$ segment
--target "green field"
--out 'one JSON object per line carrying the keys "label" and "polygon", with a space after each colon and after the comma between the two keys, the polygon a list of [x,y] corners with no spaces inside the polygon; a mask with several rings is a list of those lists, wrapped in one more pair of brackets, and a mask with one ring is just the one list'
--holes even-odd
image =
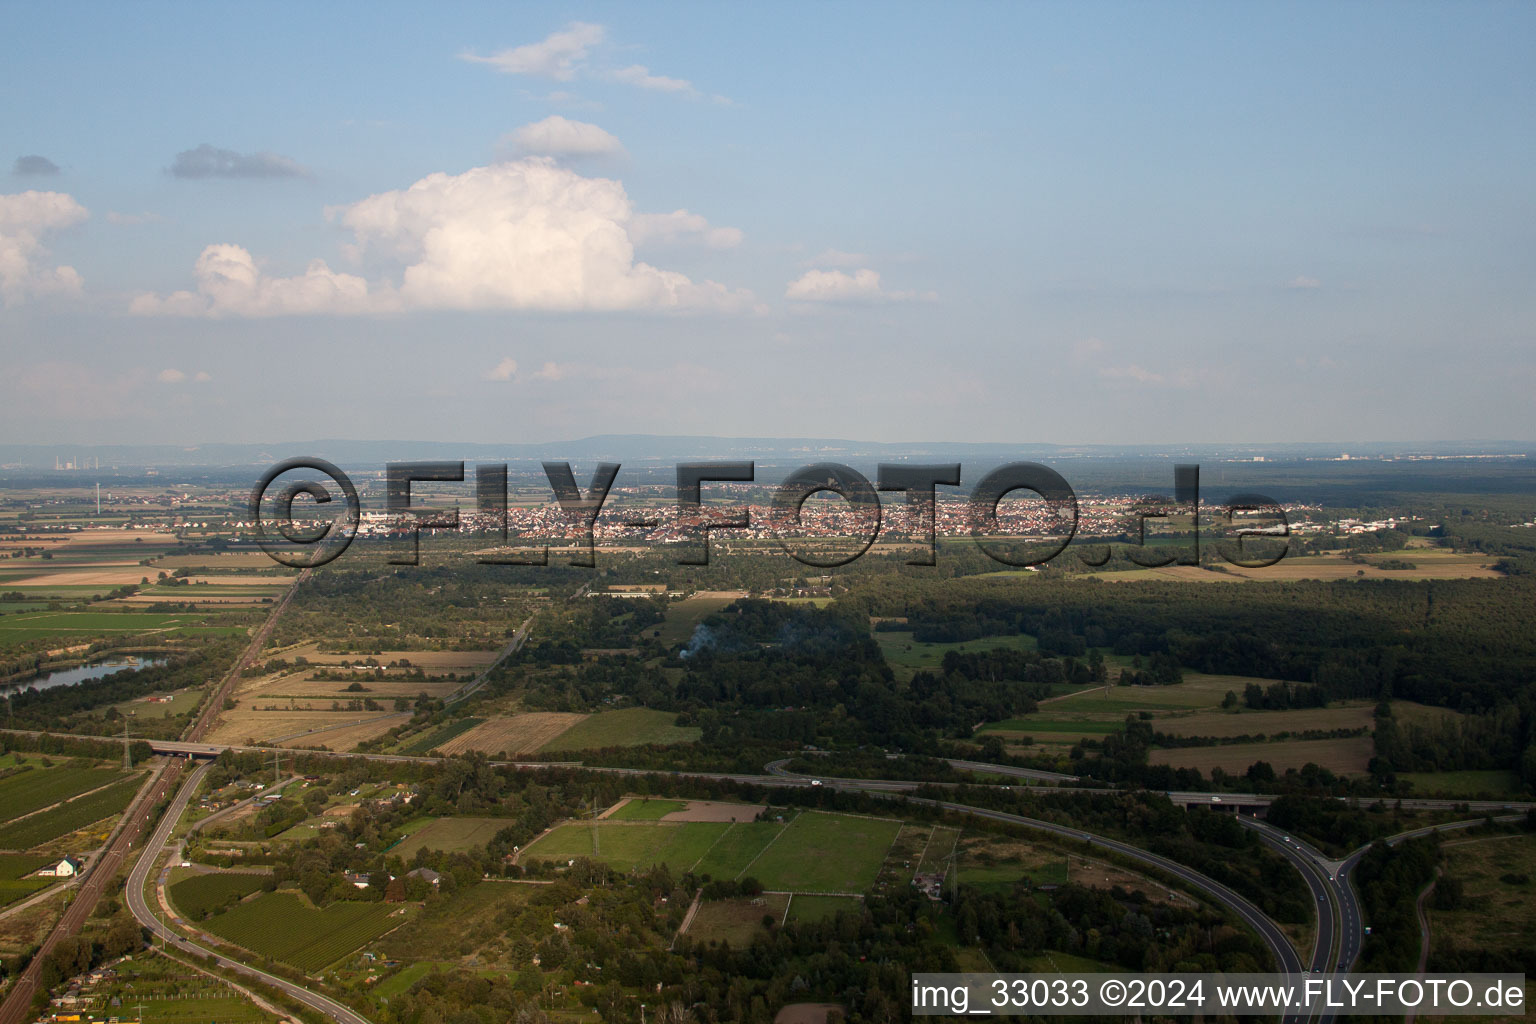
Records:
{"label": "green field", "polygon": [[716,879],[735,879],[742,875],[748,866],[787,826],[774,822],[742,822],[732,824],[726,833],[711,847],[694,868],[695,872]]}
{"label": "green field", "polygon": [[264,876],[250,873],[221,872],[193,875],[172,884],[168,891],[172,904],[193,920],[200,920],[207,915],[260,890],[265,880]]}
{"label": "green field", "polygon": [[0,632],[11,630],[31,630],[41,635],[80,631],[103,632],[135,631],[165,628],[200,621],[199,617],[189,617],[183,614],[165,614],[133,612],[62,611],[36,613],[17,616],[7,616],[0,620]]}
{"label": "green field", "polygon": [[513,824],[512,819],[498,818],[455,817],[436,819],[413,831],[389,852],[410,861],[418,849],[434,849],[449,852],[461,852],[483,846],[499,832]]}
{"label": "green field", "polygon": [[801,814],[790,822],[776,840],[770,843],[743,874],[760,880],[765,889],[804,892],[862,892],[874,883],[884,859],[901,826],[898,821],[812,811]]}
{"label": "green field", "polygon": [[959,883],[985,891],[1006,891],[1016,882],[1027,876],[1033,885],[1056,884],[1066,884],[1068,877],[1065,858],[1029,865],[1019,861],[1004,861],[988,865],[966,864],[960,868]]}
{"label": "green field", "polygon": [[663,646],[669,648],[686,644],[692,636],[695,628],[703,619],[733,603],[734,599],[689,597],[669,604],[665,621],[655,631]]}
{"label": "green field", "polygon": [[611,814],[604,820],[657,820],[668,814],[683,810],[688,806],[685,801],[637,798],[631,799]]}
{"label": "green field", "polygon": [[119,813],[126,808],[141,784],[141,779],[135,774],[122,781],[80,798],[0,827],[0,849],[27,850]]}
{"label": "green field", "polygon": [[628,708],[592,714],[541,747],[540,752],[576,751],[647,744],[673,744],[695,742],[702,734],[702,730],[696,727],[675,725],[676,713],[642,708]]}
{"label": "green field", "polygon": [[419,755],[425,754],[444,743],[486,722],[484,718],[469,717],[450,722],[417,738],[398,748],[400,754]]}
{"label": "green field", "polygon": [[408,965],[398,972],[376,985],[373,990],[375,995],[386,1000],[404,993],[417,981],[431,973],[436,965],[427,961],[419,961]]}
{"label": "green field", "polygon": [[211,933],[254,952],[289,964],[308,973],[316,972],[345,957],[404,921],[407,909],[401,905],[357,902],[338,902],[319,910],[291,892],[267,893],[201,923]]}
{"label": "green field", "polygon": [[[80,643],[95,637],[119,637],[125,634],[152,632],[162,636],[177,633],[205,632],[209,629],[226,630],[240,627],[198,627],[207,617],[201,613],[168,614],[137,612],[108,612],[92,611],[52,611],[0,616],[0,646],[56,639],[62,643]],[[62,585],[43,588],[29,588],[27,592],[69,599],[79,599],[110,592],[111,587]]]}
{"label": "green field", "polygon": [[920,643],[913,640],[913,633],[908,631],[875,631],[873,636],[898,679],[908,680],[919,671],[938,669],[947,653],[951,651],[966,652],[980,652],[1001,649],[1033,650],[1037,647],[1035,637],[1025,634],[1002,637],[986,637],[954,643]]}
{"label": "green field", "polygon": [[731,825],[727,823],[694,823],[662,824],[597,821],[562,824],[523,850],[523,859],[538,858],[562,861],[583,857],[603,862],[622,872],[666,862],[677,875],[689,870]]}
{"label": "green field", "polygon": [[1050,720],[1043,718],[1014,718],[986,725],[976,731],[980,733],[995,732],[1024,733],[1072,733],[1104,735],[1120,730],[1123,726],[1122,722],[1069,721]]}
{"label": "green field", "polygon": [[666,862],[675,872],[690,871],[716,879],[756,878],[766,890],[820,893],[862,892],[873,884],[900,826],[898,821],[812,811],[801,814],[787,825],[770,822],[718,822],[658,823],[606,820],[564,823],[523,850],[523,857],[563,861],[581,857],[602,861],[622,872]]}
{"label": "green field", "polygon": [[788,909],[788,920],[792,922],[816,922],[834,916],[840,912],[859,913],[861,901],[853,897],[807,894],[794,894]]}
{"label": "green field", "polygon": [[147,717],[180,716],[196,710],[203,698],[203,690],[194,688],[189,688],[173,693],[160,693],[149,695],[162,698],[169,697],[169,701],[162,703],[151,702],[145,697],[119,703],[115,706],[120,713],[137,717]]}
{"label": "green field", "polygon": [[119,769],[104,767],[88,761],[74,761],[45,768],[31,761],[31,766],[0,780],[0,820],[9,821],[110,783],[122,775]]}
{"label": "green field", "polygon": [[1463,770],[1440,772],[1397,772],[1397,780],[1413,783],[1412,794],[1416,796],[1436,796],[1475,798],[1482,796],[1497,799],[1507,796],[1521,796],[1526,794],[1517,772],[1510,770]]}

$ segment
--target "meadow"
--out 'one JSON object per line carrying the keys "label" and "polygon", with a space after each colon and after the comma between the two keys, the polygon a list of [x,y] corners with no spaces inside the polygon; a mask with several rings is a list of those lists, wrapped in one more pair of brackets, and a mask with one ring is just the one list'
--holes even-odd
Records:
{"label": "meadow", "polygon": [[605,820],[657,820],[668,814],[684,810],[687,805],[685,801],[658,799],[632,798],[607,815]]}
{"label": "meadow", "polygon": [[513,824],[509,818],[453,817],[435,819],[410,833],[388,852],[410,862],[418,849],[434,849],[446,852],[461,852],[483,846],[499,832]]}
{"label": "meadow", "polygon": [[670,648],[687,644],[697,625],[710,615],[722,610],[733,602],[736,598],[706,597],[690,597],[669,604],[665,621],[650,632],[659,638],[664,647]]}
{"label": "meadow", "polygon": [[1158,720],[1155,728],[1170,735],[1225,738],[1240,736],[1274,735],[1281,732],[1295,733],[1308,730],[1368,729],[1372,727],[1374,704],[1370,702],[1336,703],[1331,707],[1264,711],[1231,711],[1203,712],[1188,716]]}
{"label": "meadow", "polygon": [[[1455,909],[1443,909],[1428,901],[1426,910],[1430,935],[1429,972],[1437,971],[1437,957],[1452,950],[1477,951],[1530,963],[1530,951],[1536,948],[1536,916],[1532,912],[1536,881],[1536,836],[1526,833],[1510,835],[1470,836],[1446,840],[1441,847],[1444,854],[1443,876],[1460,881],[1463,894]],[[1444,1018],[1462,1022],[1520,1019],[1507,1014],[1502,1016]],[[1536,986],[1527,974],[1526,994],[1531,995]]]}
{"label": "meadow", "polygon": [[861,892],[873,883],[901,825],[896,820],[811,811],[796,816],[776,839],[765,846],[754,862],[743,869],[743,874],[758,879],[766,889],[802,892]]}
{"label": "meadow", "polygon": [[1436,772],[1401,772],[1396,774],[1398,781],[1412,783],[1412,795],[1470,799],[1485,798],[1496,799],[1513,796],[1524,796],[1525,792],[1518,773],[1512,770],[1496,770],[1467,770]]}
{"label": "meadow", "polygon": [[671,744],[696,742],[703,733],[698,727],[675,725],[676,713],[636,707],[597,713],[586,717],[540,747],[543,753],[602,749],[608,747],[631,746],[647,744]]}
{"label": "meadow", "polygon": [[622,872],[665,862],[678,875],[692,868],[731,825],[727,823],[689,823],[669,824],[599,820],[601,821],[564,823],[523,849],[520,860],[549,859],[561,862],[580,857],[601,861]]}
{"label": "meadow", "polygon": [[788,908],[787,920],[794,922],[814,922],[823,920],[842,912],[858,913],[860,909],[860,901],[853,897],[794,893]]}
{"label": "meadow", "polygon": [[1278,773],[1290,768],[1300,769],[1310,762],[1337,774],[1364,774],[1375,749],[1370,735],[1353,738],[1229,744],[1217,746],[1151,750],[1148,763],[1196,769],[1207,775],[1217,767],[1230,774],[1241,774],[1256,761],[1267,761]]}
{"label": "meadow", "polygon": [[947,652],[975,653],[1001,649],[1034,650],[1037,645],[1034,636],[1022,634],[1000,637],[984,637],[973,640],[950,643],[920,643],[913,640],[913,633],[909,631],[874,631],[873,636],[898,679],[908,680],[919,671],[938,671]]}

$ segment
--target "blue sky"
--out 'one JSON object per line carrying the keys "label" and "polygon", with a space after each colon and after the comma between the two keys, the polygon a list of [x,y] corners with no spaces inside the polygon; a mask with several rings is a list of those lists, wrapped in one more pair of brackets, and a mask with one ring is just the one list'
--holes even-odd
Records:
{"label": "blue sky", "polygon": [[1515,4],[1107,5],[465,5],[429,13],[409,5],[11,5],[0,53],[7,103],[0,123],[0,344],[10,371],[0,381],[0,429],[13,442],[282,441],[316,437],[547,440],[609,432],[1059,442],[1533,438],[1536,116],[1536,7]]}

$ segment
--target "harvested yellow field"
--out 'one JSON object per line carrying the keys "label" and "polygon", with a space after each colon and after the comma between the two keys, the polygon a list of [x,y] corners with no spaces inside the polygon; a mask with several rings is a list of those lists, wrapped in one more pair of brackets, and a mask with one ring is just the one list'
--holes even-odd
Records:
{"label": "harvested yellow field", "polygon": [[504,753],[511,755],[533,753],[585,718],[586,714],[543,712],[536,712],[489,719],[466,732],[442,744],[438,749],[449,755],[475,750],[493,755]]}
{"label": "harvested yellow field", "polygon": [[376,738],[396,726],[404,724],[411,718],[410,713],[390,714],[382,719],[345,727],[320,730],[281,742],[279,745],[290,748],[317,748],[322,746],[333,751],[348,751],[362,742]]}
{"label": "harvested yellow field", "polygon": [[169,570],[179,568],[221,569],[264,568],[283,568],[272,558],[263,552],[239,552],[235,553],[213,553],[193,555],[168,555],[155,560],[154,567],[158,570]]}
{"label": "harvested yellow field", "polygon": [[272,603],[272,598],[265,595],[237,596],[204,596],[193,593],[183,594],[179,592],[172,594],[160,592],[152,594],[137,594],[114,600],[110,604],[133,604],[137,605],[170,604],[181,606],[208,607],[212,606],[225,607],[249,607]]}
{"label": "harvested yellow field", "polygon": [[1348,739],[1245,743],[1219,746],[1152,750],[1149,756],[1149,763],[1184,768],[1195,768],[1208,775],[1213,768],[1219,767],[1230,774],[1241,774],[1256,761],[1266,761],[1278,772],[1291,768],[1300,769],[1310,762],[1338,774],[1364,774],[1374,751],[1371,736]]}
{"label": "harvested yellow field", "polygon": [[1383,569],[1373,564],[1355,563],[1340,557],[1324,556],[1288,557],[1271,567],[1250,569],[1228,565],[1228,572],[1252,580],[1291,580],[1390,579],[1411,580],[1434,579],[1498,579],[1502,576],[1491,568],[1492,557],[1481,555],[1457,555],[1451,552],[1450,557],[1434,557],[1429,553],[1418,551],[1405,551],[1382,557],[1395,557],[1414,564],[1416,568],[1400,570]]}
{"label": "harvested yellow field", "polygon": [[325,746],[337,750],[347,750],[363,739],[372,738],[409,719],[411,714],[372,711],[342,712],[290,710],[265,711],[242,705],[231,711],[224,712],[208,738],[209,742],[242,745],[254,740],[258,745]]}
{"label": "harvested yellow field", "polygon": [[1162,567],[1111,571],[1088,574],[1095,578],[1113,582],[1133,582],[1153,580],[1171,580],[1187,582],[1205,582],[1209,583],[1234,582],[1242,582],[1241,578],[1221,572],[1216,572],[1197,566],[1170,565]]}
{"label": "harvested yellow field", "polygon": [[1177,736],[1232,737],[1246,735],[1273,735],[1280,732],[1295,733],[1310,730],[1327,730],[1368,728],[1372,726],[1374,705],[1367,702],[1320,709],[1231,712],[1205,712],[1185,717],[1161,718],[1154,726],[1158,731]]}
{"label": "harvested yellow field", "polygon": [[154,571],[141,566],[129,568],[105,568],[57,571],[7,582],[6,587],[59,586],[120,586],[139,583],[147,576],[153,579]]}
{"label": "harvested yellow field", "polygon": [[180,542],[174,533],[143,530],[117,529],[108,528],[83,530],[69,535],[68,542],[71,547],[87,547],[97,545],[117,545],[142,540],[144,544],[175,545]]}
{"label": "harvested yellow field", "polygon": [[328,705],[331,700],[371,699],[383,703],[391,702],[398,697],[412,699],[423,693],[433,697],[445,696],[460,688],[464,683],[447,681],[418,681],[387,677],[381,679],[359,676],[358,682],[366,688],[362,691],[346,691],[351,682],[344,680],[315,680],[306,675],[294,676],[283,676],[279,682],[261,686],[247,693],[247,699],[258,702],[265,699],[293,698],[312,701],[323,701]]}
{"label": "harvested yellow field", "polygon": [[427,671],[440,672],[482,668],[494,661],[499,651],[493,650],[443,651],[393,650],[368,655],[356,654],[320,653],[317,644],[307,644],[302,646],[270,653],[269,656],[280,657],[290,662],[301,656],[311,664],[324,665],[355,664],[371,659],[382,667],[399,660],[408,661],[411,667],[419,667]]}

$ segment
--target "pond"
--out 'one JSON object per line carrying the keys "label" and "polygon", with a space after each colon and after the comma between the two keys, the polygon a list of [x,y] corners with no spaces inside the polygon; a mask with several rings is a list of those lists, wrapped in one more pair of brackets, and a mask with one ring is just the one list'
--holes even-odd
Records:
{"label": "pond", "polygon": [[127,655],[113,655],[80,666],[46,672],[30,679],[0,687],[0,693],[7,694],[20,692],[24,690],[39,690],[81,683],[97,679],[125,669],[136,669],[161,665],[168,660],[163,657],[154,657]]}

